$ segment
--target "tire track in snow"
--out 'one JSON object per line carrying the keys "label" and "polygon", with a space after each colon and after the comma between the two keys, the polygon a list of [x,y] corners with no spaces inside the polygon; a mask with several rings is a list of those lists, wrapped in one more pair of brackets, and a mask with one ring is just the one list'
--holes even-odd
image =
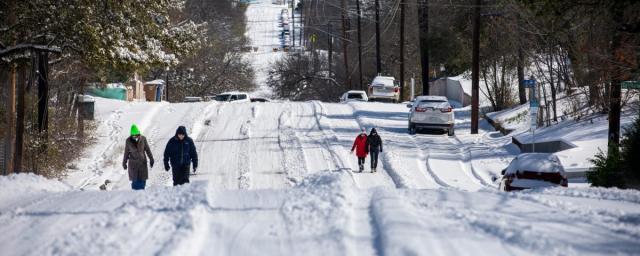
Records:
{"label": "tire track in snow", "polygon": [[278,146],[283,153],[282,166],[286,174],[287,180],[290,185],[294,185],[301,181],[308,172],[308,169],[306,165],[307,162],[305,158],[300,140],[295,133],[292,120],[293,116],[292,107],[292,103],[286,103],[278,119],[278,125],[277,130],[278,134],[277,138]]}
{"label": "tire track in snow", "polygon": [[[437,188],[443,186],[434,177],[427,175],[428,169],[419,160],[425,158],[421,150],[401,150],[400,146],[408,144],[416,145],[415,141],[411,136],[391,131],[378,127],[379,132],[385,132],[383,136],[384,148],[388,149],[383,151],[380,156],[380,160],[383,165],[383,170],[391,177],[398,188]],[[356,121],[360,127],[377,127],[373,121],[364,120],[362,116],[358,115],[358,111],[352,103],[347,103],[351,110]],[[405,154],[416,154],[405,158],[414,160],[409,160],[414,163],[409,162],[404,159]],[[406,165],[416,165],[411,168]],[[397,141],[398,137],[403,140]]]}
{"label": "tire track in snow", "polygon": [[[361,188],[364,188],[376,186],[387,186],[392,185],[397,188],[401,187],[400,183],[399,183],[383,169],[383,171],[372,174],[355,174],[352,166],[352,162],[346,159],[347,156],[351,157],[350,151],[346,149],[344,144],[341,144],[337,133],[334,131],[332,122],[328,119],[328,113],[323,103],[318,101],[312,101],[314,114],[317,123],[317,127],[321,130],[325,138],[322,142],[326,149],[330,154],[339,168],[348,169],[351,176],[356,185]],[[354,128],[354,134],[358,132],[359,128]],[[354,120],[355,125],[360,125]],[[349,147],[350,143],[345,146]]]}

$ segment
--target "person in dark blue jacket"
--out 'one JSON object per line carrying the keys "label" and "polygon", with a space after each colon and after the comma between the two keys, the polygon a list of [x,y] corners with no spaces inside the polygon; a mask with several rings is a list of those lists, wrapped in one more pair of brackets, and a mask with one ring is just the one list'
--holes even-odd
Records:
{"label": "person in dark blue jacket", "polygon": [[198,158],[195,145],[192,139],[187,136],[187,132],[185,126],[179,126],[174,137],[171,138],[167,144],[164,153],[164,167],[167,172],[171,167],[173,176],[173,182],[174,186],[181,185],[189,182],[189,169],[192,162],[193,164],[193,172],[195,173],[198,166]]}

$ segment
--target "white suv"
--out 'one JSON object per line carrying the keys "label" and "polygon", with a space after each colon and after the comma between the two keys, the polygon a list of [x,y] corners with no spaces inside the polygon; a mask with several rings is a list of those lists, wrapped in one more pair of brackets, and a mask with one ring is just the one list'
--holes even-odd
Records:
{"label": "white suv", "polygon": [[442,129],[447,131],[449,136],[454,136],[454,125],[455,121],[454,117],[454,113],[452,108],[446,97],[442,96],[419,96],[414,99],[412,103],[407,105],[410,110],[408,126],[409,132],[413,135],[417,129],[423,128],[434,129]]}
{"label": "white suv", "polygon": [[215,98],[216,101],[225,102],[250,102],[250,99],[247,93],[237,92],[226,92],[228,93],[224,93],[216,95]]}
{"label": "white suv", "polygon": [[376,100],[388,100],[394,102],[394,103],[399,101],[399,93],[400,89],[397,81],[394,77],[386,76],[376,76],[373,80],[371,84],[369,85],[368,90],[369,99],[373,101]]}
{"label": "white suv", "polygon": [[342,95],[340,98],[340,102],[359,101],[368,101],[368,97],[365,91],[357,90],[350,90]]}

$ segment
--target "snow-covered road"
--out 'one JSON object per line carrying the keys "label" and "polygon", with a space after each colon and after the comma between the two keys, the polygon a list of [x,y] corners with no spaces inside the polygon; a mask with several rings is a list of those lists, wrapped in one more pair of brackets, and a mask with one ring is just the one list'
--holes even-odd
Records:
{"label": "snow-covered road", "polygon": [[[129,254],[192,255],[262,255],[266,254],[347,255],[566,255],[637,254],[640,243],[640,193],[636,191],[578,188],[541,190],[516,193],[497,192],[489,177],[504,166],[513,153],[509,140],[487,130],[480,135],[471,135],[461,128],[453,138],[440,134],[409,135],[406,131],[406,108],[400,104],[364,103],[283,102],[230,104],[204,103],[181,104],[153,103],[130,103],[97,99],[98,131],[114,130],[98,138],[95,146],[87,151],[65,184],[28,175],[0,177],[0,246],[3,255]],[[159,164],[165,143],[179,125],[186,125],[197,144],[201,165],[191,184],[176,188],[170,187],[170,177],[158,164],[151,171],[149,188],[145,191],[130,191],[125,172],[120,168],[121,147],[131,122],[139,123]],[[356,158],[349,152],[352,141],[361,127],[378,128],[384,141],[381,167],[377,173],[354,173]],[[458,125],[463,128],[468,122],[467,109],[456,111]],[[96,190],[104,179],[116,181],[107,191]]]}
{"label": "snow-covered road", "polygon": [[[470,109],[456,109],[456,137],[449,137],[443,133],[408,135],[407,130],[407,108],[401,104],[365,103],[284,102],[228,104],[210,103],[165,103],[125,102],[98,98],[96,104],[96,141],[70,166],[69,175],[61,182],[26,174],[0,177],[0,255],[367,255],[640,255],[640,191],[575,187],[507,193],[497,191],[491,177],[497,175],[519,151],[507,136],[502,136],[482,122],[480,135],[469,135]],[[269,88],[265,86],[269,65],[285,53],[272,50],[279,47],[277,19],[284,5],[272,4],[272,0],[256,0],[247,9],[247,35],[252,41],[252,51],[244,56],[253,63],[259,88],[255,95],[270,96]],[[171,175],[163,170],[162,155],[165,145],[180,124],[186,126],[198,149],[200,165],[190,184],[172,188]],[[127,175],[121,166],[124,145],[131,123],[136,123],[149,141],[156,163],[151,170],[146,191],[131,191]],[[377,172],[358,173],[356,156],[350,152],[353,140],[362,127],[368,129],[377,128],[383,140],[384,148]],[[106,191],[97,190],[106,180],[111,180]]]}

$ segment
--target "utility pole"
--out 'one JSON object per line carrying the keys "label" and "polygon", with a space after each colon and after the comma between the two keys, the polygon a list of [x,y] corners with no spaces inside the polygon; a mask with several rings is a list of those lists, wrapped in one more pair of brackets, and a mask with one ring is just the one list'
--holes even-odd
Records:
{"label": "utility pole", "polygon": [[357,18],[357,24],[358,28],[357,30],[358,50],[358,55],[359,75],[359,85],[361,90],[364,90],[363,80],[362,65],[362,51],[361,30],[361,15],[360,4],[360,0],[356,0]]}
{"label": "utility pole", "polygon": [[422,82],[422,95],[429,95],[429,57],[428,34],[428,0],[420,0],[419,3],[420,3],[418,15],[419,15],[419,28],[420,48],[421,62],[422,70],[421,68]]}
{"label": "utility pole", "polygon": [[405,4],[406,0],[400,0],[400,79],[399,83],[400,87],[400,102],[404,101],[405,96],[404,81],[404,71],[405,67],[404,58],[404,48],[405,40],[404,36],[405,18]]}
{"label": "utility pole", "polygon": [[332,34],[332,26],[330,22],[327,24],[328,28],[328,59],[329,77],[332,78],[333,78],[332,69],[332,65],[333,45],[333,38],[331,32]]}
{"label": "utility pole", "polygon": [[479,104],[479,54],[480,20],[480,12],[482,0],[476,0],[475,2],[473,22],[473,36],[472,41],[473,45],[472,54],[472,93],[471,130],[471,134],[478,134]]}
{"label": "utility pole", "polygon": [[375,0],[375,16],[376,42],[376,70],[377,74],[381,74],[382,70],[381,61],[380,40],[380,30],[379,9],[379,0]]}
{"label": "utility pole", "polygon": [[342,42],[343,52],[343,56],[345,71],[345,85],[347,90],[351,90],[351,80],[348,59],[348,42],[347,37],[348,39],[347,30],[347,19],[346,0],[342,0],[341,2],[342,14],[342,35],[343,39]]}
{"label": "utility pole", "polygon": [[303,20],[304,14],[304,4],[302,8],[300,11],[300,19],[299,26],[300,24],[299,35],[299,46],[302,47],[303,45],[303,37],[304,39],[303,30],[303,24],[304,18]]}
{"label": "utility pole", "polygon": [[292,8],[291,26],[292,44],[292,48],[296,48],[295,47],[296,38],[300,38],[298,37],[300,36],[296,37],[296,29],[295,25],[296,23],[295,12],[296,6],[296,2],[295,0],[291,0]]}

